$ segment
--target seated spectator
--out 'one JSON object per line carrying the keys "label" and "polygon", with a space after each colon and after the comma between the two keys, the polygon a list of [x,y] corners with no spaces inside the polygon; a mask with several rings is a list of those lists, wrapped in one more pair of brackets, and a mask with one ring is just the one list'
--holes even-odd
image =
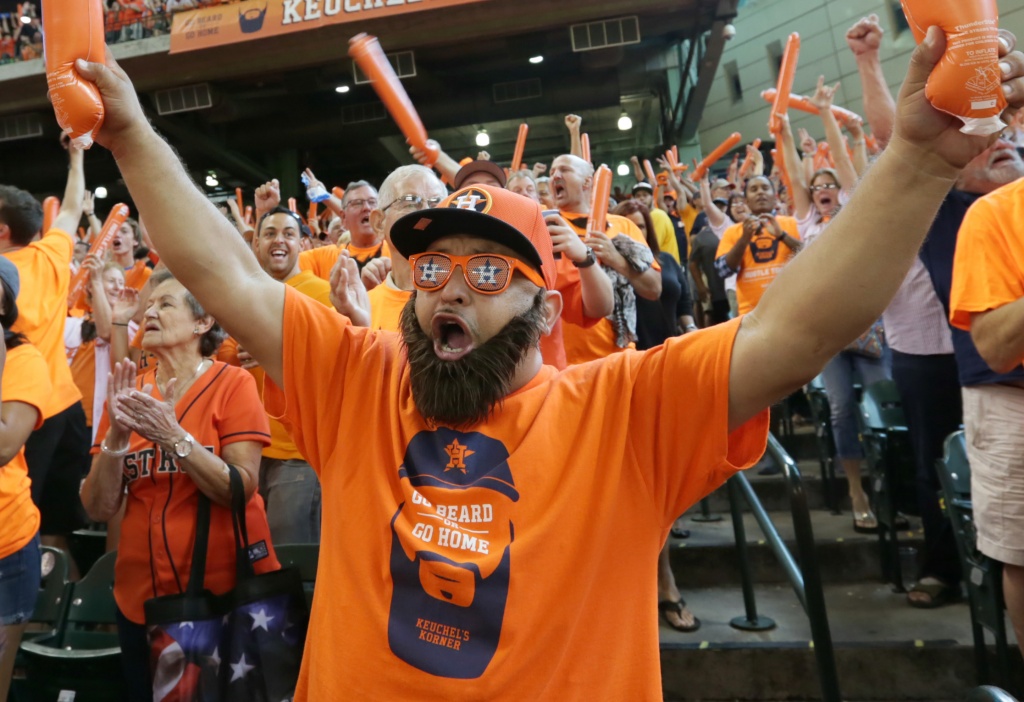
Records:
{"label": "seated spectator", "polygon": [[91,519],[104,523],[126,503],[115,571],[114,597],[117,604],[118,631],[126,689],[131,699],[151,699],[152,687],[143,605],[146,599],[183,592],[188,584],[199,493],[211,499],[210,538],[204,586],[214,593],[224,593],[234,587],[236,571],[230,488],[226,464],[234,465],[241,474],[247,497],[246,520],[250,543],[256,545],[253,567],[258,574],[278,569],[262,499],[257,493],[260,450],[269,443],[269,426],[253,379],[246,371],[210,359],[226,336],[217,323],[169,272],[156,276],[144,319],[143,349],[155,355],[158,363],[137,377],[133,363],[117,362],[109,384],[107,407],[100,422],[91,470],[82,487],[82,500]]}

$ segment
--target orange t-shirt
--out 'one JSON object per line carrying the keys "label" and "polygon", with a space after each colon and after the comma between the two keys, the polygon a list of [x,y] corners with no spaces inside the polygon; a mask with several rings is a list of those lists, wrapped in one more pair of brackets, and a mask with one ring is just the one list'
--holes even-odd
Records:
{"label": "orange t-shirt", "polygon": [[1024,246],[1019,233],[1020,224],[1024,219],[1024,181],[1018,180],[978,199],[969,208],[958,232],[950,297],[950,317],[952,325],[969,332],[973,314],[996,309],[1024,297]]}
{"label": "orange t-shirt", "polygon": [[[0,469],[0,559],[8,557],[28,544],[39,530],[40,514],[31,497],[30,481],[22,445],[12,460]],[[51,391],[48,366],[40,352],[29,343],[25,343],[7,352],[0,391],[3,402],[20,402],[34,407],[38,412],[35,429],[43,425],[43,409]]]}
{"label": "orange t-shirt", "polygon": [[[616,335],[614,325],[606,318],[591,320],[585,326],[580,323],[582,316],[582,294],[577,292],[580,296],[578,316],[574,319],[571,308],[563,317],[568,323],[563,326],[565,356],[568,364],[573,365],[601,358],[626,349],[616,346]],[[607,233],[610,239],[623,234],[647,247],[644,235],[630,219],[616,215],[607,215]],[[579,270],[564,256],[555,260],[557,276],[556,289],[564,292],[572,286],[579,287]],[[582,238],[586,235],[586,215],[562,211],[561,215]],[[651,267],[660,270],[656,257]],[[628,348],[635,348],[635,344],[629,344]]]}
{"label": "orange t-shirt", "polygon": [[[320,476],[325,504],[346,506],[324,511],[318,581],[296,700],[377,699],[661,699],[654,563],[675,517],[764,453],[768,411],[731,434],[728,430],[729,368],[737,321],[675,339],[646,352],[627,352],[561,372],[545,365],[525,387],[505,398],[486,421],[462,431],[431,425],[414,408],[405,353],[396,335],[352,327],[348,320],[287,289],[283,320],[283,391],[268,382],[264,398],[270,413],[286,415],[300,449]],[[577,583],[600,583],[600,587],[571,587]]]}
{"label": "orange t-shirt", "polygon": [[125,286],[140,292],[152,274],[152,269],[147,266],[144,260],[138,260],[130,267],[125,269]]}
{"label": "orange t-shirt", "polygon": [[[131,622],[144,623],[143,603],[150,598],[183,592],[188,583],[195,532],[199,490],[186,473],[180,471],[175,458],[150,441],[132,433],[129,452],[124,458],[124,479],[127,486],[126,504],[115,570],[114,596],[119,608]],[[269,428],[253,378],[242,369],[216,362],[189,389],[174,407],[181,427],[193,436],[196,443],[219,455],[224,446],[245,440],[269,444]],[[235,547],[230,509],[212,504],[205,588],[217,594],[230,590],[235,584]],[[250,544],[262,555],[253,565],[258,574],[280,568],[272,546],[262,498],[255,492],[247,504],[246,517]],[[151,383],[154,397],[162,401],[154,366],[137,379],[138,388]],[[110,426],[106,407],[91,452],[97,454]]]}
{"label": "orange t-shirt", "polygon": [[[296,446],[287,428],[277,419],[273,417],[268,417],[269,421],[271,440],[270,445],[265,448],[261,455],[269,458],[281,460],[306,460]],[[330,285],[310,272],[306,271],[298,274],[287,280],[286,284],[292,287],[302,294],[315,300],[328,308],[334,309],[330,299]],[[248,369],[256,381],[259,392],[262,396],[265,379],[265,372],[260,366]],[[236,353],[237,357],[237,342],[235,342]]]}
{"label": "orange t-shirt", "polygon": [[384,331],[399,332],[401,327],[400,323],[402,311],[412,295],[411,291],[401,290],[395,287],[390,276],[386,280],[368,292],[371,308],[371,316],[370,329],[377,331]]}
{"label": "orange t-shirt", "polygon": [[351,243],[341,246],[333,244],[302,252],[299,256],[299,266],[301,271],[310,271],[319,278],[329,281],[331,271],[341,251],[346,250],[358,262],[360,269],[371,259],[380,257],[391,258],[391,251],[385,240],[380,244],[367,248],[354,247]]}
{"label": "orange t-shirt", "polygon": [[[737,301],[739,314],[746,314],[755,308],[765,291],[779,273],[795,254],[787,245],[769,234],[763,227],[760,232],[753,237],[743,256],[737,278]],[[731,226],[725,230],[716,253],[716,258],[726,255],[742,236],[743,224],[739,223]],[[777,216],[777,221],[786,234],[797,240],[801,240],[795,217]]]}
{"label": "orange t-shirt", "polygon": [[20,277],[20,290],[18,298],[19,318],[12,328],[16,332],[23,333],[45,358],[50,369],[50,377],[53,391],[44,410],[44,419],[48,419],[70,407],[81,400],[81,394],[76,386],[67,362],[64,341],[64,326],[67,314],[67,303],[70,280],[70,267],[73,251],[73,241],[70,235],[60,230],[51,229],[40,239],[20,249],[2,254],[17,266]]}
{"label": "orange t-shirt", "polygon": [[73,378],[82,396],[82,405],[85,413],[87,426],[93,426],[93,408],[96,378],[96,338],[82,343],[75,351],[73,356],[70,360],[70,366]]}

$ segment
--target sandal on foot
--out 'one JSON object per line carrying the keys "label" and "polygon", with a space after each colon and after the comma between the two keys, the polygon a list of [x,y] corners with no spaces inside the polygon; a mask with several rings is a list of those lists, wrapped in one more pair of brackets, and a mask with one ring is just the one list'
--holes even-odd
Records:
{"label": "sandal on foot", "polygon": [[670,530],[670,535],[675,538],[680,539],[686,539],[690,537],[691,533],[689,529],[680,528],[676,526],[672,526]]}
{"label": "sandal on foot", "polygon": [[[959,586],[951,586],[932,578],[928,578],[933,581],[928,583],[920,582],[916,583],[909,591],[907,597],[908,603],[911,607],[925,609],[937,608],[960,600],[963,595]],[[928,600],[920,599],[914,599],[910,596],[915,593],[921,593],[927,596]]]}
{"label": "sandal on foot", "polygon": [[853,528],[856,533],[867,534],[874,534],[878,532],[878,521],[872,511],[869,510],[865,512],[854,512],[853,521]]}
{"label": "sandal on foot", "polygon": [[685,605],[685,601],[681,599],[678,601],[662,600],[658,602],[658,609],[663,620],[672,628],[678,631],[686,633],[697,631],[701,626],[701,621],[695,616],[693,616],[693,624],[688,626],[678,625],[672,622],[667,616],[668,612],[675,611],[681,619]]}

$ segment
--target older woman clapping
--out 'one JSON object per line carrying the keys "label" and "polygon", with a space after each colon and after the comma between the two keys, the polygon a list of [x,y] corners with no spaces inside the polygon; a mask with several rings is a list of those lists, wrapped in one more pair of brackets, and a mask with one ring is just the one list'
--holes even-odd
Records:
{"label": "older woman clapping", "polygon": [[251,374],[211,359],[225,335],[194,298],[168,271],[154,274],[154,286],[143,320],[142,348],[156,356],[157,364],[138,377],[136,367],[127,361],[116,364],[109,383],[107,405],[98,429],[92,468],[82,488],[82,500],[91,519],[106,522],[127,499],[115,572],[114,596],[118,607],[118,625],[126,682],[132,699],[150,699],[149,665],[143,603],[150,598],[183,592],[188,584],[200,492],[212,501],[205,587],[215,593],[227,592],[235,585],[235,549],[231,521],[228,464],[235,466],[242,476],[248,498],[246,517],[254,569],[258,573],[280,568],[272,547],[262,499],[255,493],[261,449],[269,443],[269,427]]}

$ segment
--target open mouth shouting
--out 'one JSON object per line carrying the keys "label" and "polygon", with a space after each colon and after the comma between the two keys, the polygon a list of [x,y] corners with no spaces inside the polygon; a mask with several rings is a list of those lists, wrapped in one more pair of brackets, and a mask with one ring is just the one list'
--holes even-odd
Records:
{"label": "open mouth shouting", "polygon": [[474,347],[472,336],[465,322],[457,315],[439,313],[433,316],[431,327],[435,353],[440,359],[448,361],[456,361],[462,359],[472,351]]}

